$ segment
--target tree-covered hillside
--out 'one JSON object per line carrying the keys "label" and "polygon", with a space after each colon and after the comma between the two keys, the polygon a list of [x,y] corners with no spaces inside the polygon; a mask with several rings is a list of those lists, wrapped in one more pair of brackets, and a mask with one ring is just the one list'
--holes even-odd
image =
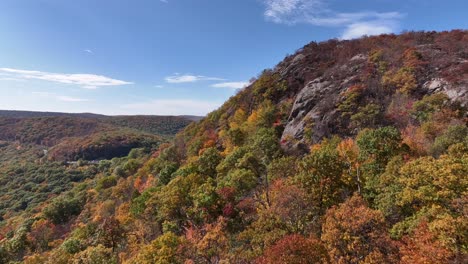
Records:
{"label": "tree-covered hillside", "polygon": [[191,123],[168,144],[163,144],[151,154],[140,149],[132,151],[128,156],[94,164],[76,164],[75,170],[83,172],[94,170],[96,176],[84,179],[68,191],[50,199],[30,213],[15,217],[5,217],[0,228],[0,263],[212,263],[466,263],[468,259],[467,189],[468,185],[468,31],[455,30],[448,32],[409,32],[399,35],[384,35],[345,41],[332,40],[320,43],[310,43],[271,69],[263,71],[250,86],[240,91],[222,106],[197,123]]}
{"label": "tree-covered hillside", "polygon": [[195,116],[153,116],[149,115],[141,116],[108,116],[89,113],[71,113],[49,112],[17,111],[7,110],[0,110],[0,118],[20,119],[35,118],[49,118],[58,117],[76,119],[88,119],[93,121],[97,121],[121,127],[124,127],[138,130],[153,134],[171,136],[177,133],[191,122],[200,120],[203,117]]}
{"label": "tree-covered hillside", "polygon": [[[90,160],[108,159],[125,156],[134,148],[148,147],[162,141],[162,137],[169,138],[173,136],[179,131],[192,122],[189,118],[170,116],[94,116],[87,114],[83,116],[71,114],[47,113],[43,116],[40,112],[20,112],[14,117],[0,117],[0,140],[21,144],[41,146],[47,152],[46,159],[60,161],[75,161],[79,159]],[[24,117],[24,113],[31,116],[37,117]]]}
{"label": "tree-covered hillside", "polygon": [[[188,118],[155,116],[141,117],[136,116],[116,117],[107,117],[95,115],[75,115],[47,113],[51,116],[42,116],[43,113],[29,112],[12,112],[8,111],[9,115],[0,118],[0,230],[0,240],[11,234],[11,225],[40,213],[49,202],[55,197],[78,186],[85,181],[96,177],[100,170],[116,163],[122,165],[114,167],[116,175],[123,175],[134,172],[135,168],[141,165],[135,159],[124,158],[129,155],[148,156],[177,132],[191,122]],[[0,257],[0,264],[5,261]]]}

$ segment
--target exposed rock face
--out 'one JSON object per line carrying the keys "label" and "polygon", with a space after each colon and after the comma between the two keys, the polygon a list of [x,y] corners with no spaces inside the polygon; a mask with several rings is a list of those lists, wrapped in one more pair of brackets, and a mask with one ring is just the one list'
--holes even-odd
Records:
{"label": "exposed rock face", "polygon": [[320,124],[322,118],[325,113],[323,111],[327,103],[334,103],[329,100],[325,100],[328,96],[328,99],[332,98],[333,94],[336,90],[336,87],[329,81],[325,81],[319,78],[310,82],[300,91],[295,100],[291,114],[282,136],[283,139],[302,139],[307,124]]}
{"label": "exposed rock face", "polygon": [[444,92],[452,101],[459,101],[464,107],[468,99],[468,87],[466,84],[454,85],[451,84],[442,78],[433,78],[433,79],[424,83],[423,88],[427,90],[430,93]]}
{"label": "exposed rock face", "polygon": [[[341,134],[336,125],[342,118],[341,113],[337,111],[337,106],[343,99],[342,93],[355,84],[365,82],[366,87],[374,91],[383,89],[379,80],[363,80],[363,74],[369,58],[361,52],[353,56],[345,63],[337,63],[331,66],[323,73],[310,80],[305,76],[314,76],[315,64],[309,57],[299,53],[291,58],[288,62],[275,69],[282,76],[294,76],[295,80],[302,80],[302,85],[297,90],[292,109],[281,138],[285,150],[291,152],[308,152],[307,147],[312,142],[318,142],[321,138],[335,134]],[[415,48],[421,55],[427,65],[424,71],[417,76],[418,88],[415,96],[421,98],[426,94],[431,94],[441,92],[445,93],[453,101],[458,101],[464,106],[468,105],[468,75],[466,71],[455,83],[441,77],[448,72],[463,72],[467,67],[468,60],[464,59],[464,55],[449,53],[443,51],[433,44],[416,46]],[[374,103],[382,107],[383,111],[390,102],[389,99],[376,98]],[[355,134],[349,127],[347,131]]]}
{"label": "exposed rock face", "polygon": [[[329,124],[337,118],[336,104],[339,102],[341,93],[352,85],[359,79],[358,75],[361,71],[365,61],[367,60],[367,55],[359,54],[350,59],[349,63],[335,67],[328,73],[307,83],[298,93],[294,102],[289,119],[282,135],[282,141],[287,143],[284,147],[287,151],[297,150],[302,151],[306,151],[304,141],[305,132],[309,130],[312,141],[318,141],[322,138],[330,133]],[[338,78],[332,73],[339,73],[345,78]]]}

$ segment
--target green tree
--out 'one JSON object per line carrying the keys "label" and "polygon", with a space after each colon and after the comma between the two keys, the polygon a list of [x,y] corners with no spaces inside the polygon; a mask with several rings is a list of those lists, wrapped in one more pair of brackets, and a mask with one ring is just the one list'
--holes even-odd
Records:
{"label": "green tree", "polygon": [[193,205],[189,209],[189,211],[197,221],[197,223],[201,223],[205,221],[210,221],[214,219],[219,215],[221,211],[220,204],[220,199],[218,194],[216,190],[216,182],[210,177],[206,182],[202,184],[198,187],[190,191],[190,196],[192,197]]}
{"label": "green tree", "polygon": [[82,209],[82,205],[81,201],[76,198],[59,198],[54,200],[51,204],[44,208],[43,213],[46,218],[50,220],[55,224],[61,224],[67,222],[70,218],[79,214]]}
{"label": "green tree", "polygon": [[226,177],[219,181],[219,187],[232,187],[236,189],[237,196],[242,197],[249,194],[250,191],[258,185],[259,179],[257,175],[250,170],[246,169],[236,169],[230,171]]}
{"label": "green tree", "polygon": [[313,200],[313,205],[316,215],[322,215],[326,209],[340,201],[344,187],[342,176],[346,169],[346,165],[340,157],[338,151],[337,152],[335,142],[325,141],[319,146],[316,146],[311,152],[310,154],[303,158],[299,165],[299,173],[294,179],[309,195],[309,199]]}
{"label": "green tree", "polygon": [[252,150],[259,158],[266,167],[272,160],[273,160],[281,155],[281,152],[278,138],[274,129],[270,128],[260,128],[254,136],[252,140]]}
{"label": "green tree", "polygon": [[364,196],[369,199],[374,199],[377,191],[379,180],[379,175],[384,172],[386,166],[391,158],[401,153],[402,149],[401,144],[402,141],[400,133],[395,127],[383,127],[376,129],[365,129],[358,134],[356,141],[359,148],[360,160],[364,162],[363,169],[365,181],[364,186]]}
{"label": "green tree", "polygon": [[163,185],[167,185],[173,178],[175,172],[178,170],[179,166],[177,163],[168,161],[164,164],[159,172],[159,183]]}
{"label": "green tree", "polygon": [[454,126],[449,126],[447,130],[440,136],[436,138],[433,145],[431,149],[432,154],[437,156],[447,151],[450,146],[459,143],[464,143],[468,146],[468,127],[465,125],[452,125]]}
{"label": "green tree", "polygon": [[199,172],[203,175],[211,177],[216,177],[216,167],[218,166],[222,159],[222,157],[219,152],[216,148],[207,148],[199,158],[197,162]]}

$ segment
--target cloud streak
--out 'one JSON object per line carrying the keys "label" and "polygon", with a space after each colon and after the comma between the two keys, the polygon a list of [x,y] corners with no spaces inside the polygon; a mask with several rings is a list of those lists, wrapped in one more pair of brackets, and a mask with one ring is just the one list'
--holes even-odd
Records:
{"label": "cloud streak", "polygon": [[250,84],[248,83],[250,82],[225,82],[221,83],[217,83],[212,85],[212,87],[217,88],[225,88],[236,89],[240,89],[245,87]]}
{"label": "cloud streak", "polygon": [[[224,82],[220,82],[212,84],[211,87],[218,88],[240,89],[243,88],[249,84],[248,82],[240,81],[242,82],[237,82],[227,81],[227,79],[216,77],[211,77],[200,75],[186,74],[182,75],[177,73],[173,75],[166,77],[165,80],[168,83],[174,84],[185,83],[193,83],[205,81],[226,81]],[[161,86],[155,86],[158,87],[163,87]]]}
{"label": "cloud streak", "polygon": [[33,79],[72,85],[77,85],[87,89],[96,89],[101,87],[110,86],[118,86],[131,84],[133,83],[108,77],[100,75],[90,74],[72,74],[54,73],[38,71],[24,70],[20,69],[4,68],[0,68],[0,72],[3,73],[11,78],[27,80]]}
{"label": "cloud streak", "polygon": [[266,20],[274,23],[291,25],[298,24],[310,24],[316,26],[339,27],[345,27],[341,37],[343,39],[347,39],[356,38],[365,35],[372,35],[395,32],[398,29],[399,20],[404,16],[397,12],[381,12],[365,11],[349,13],[337,12],[328,8],[328,6],[325,0],[263,0],[265,7],[264,15]]}
{"label": "cloud streak", "polygon": [[57,96],[56,98],[61,101],[68,102],[86,102],[90,100],[87,99],[79,98],[67,96]]}
{"label": "cloud streak", "polygon": [[191,83],[203,81],[222,81],[226,79],[215,77],[210,77],[199,75],[193,75],[189,74],[181,75],[176,74],[176,75],[166,77],[165,80],[168,83]]}

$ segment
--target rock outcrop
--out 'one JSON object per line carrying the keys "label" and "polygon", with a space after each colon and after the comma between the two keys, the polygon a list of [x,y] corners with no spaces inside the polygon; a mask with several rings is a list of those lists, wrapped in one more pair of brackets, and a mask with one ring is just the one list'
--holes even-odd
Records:
{"label": "rock outcrop", "polygon": [[[285,79],[294,77],[295,84],[299,83],[290,114],[281,138],[285,151],[307,151],[306,145],[311,142],[318,142],[321,138],[335,134],[340,134],[340,129],[336,127],[337,120],[342,118],[336,107],[343,99],[342,93],[355,84],[363,83],[363,79],[369,60],[368,56],[362,53],[355,54],[344,63],[336,63],[321,74],[317,74],[317,63],[310,58],[305,47],[290,59],[280,64],[275,70]],[[420,98],[427,94],[443,92],[453,101],[459,102],[463,106],[467,106],[468,98],[468,62],[464,53],[454,54],[441,49],[436,45],[416,45],[415,50],[424,62],[424,71],[416,75],[417,81],[416,96]],[[374,90],[382,89],[376,80],[366,80],[365,85]],[[390,103],[388,99],[374,98],[375,103],[384,109]],[[444,74],[461,72],[461,76],[457,76],[455,81],[446,80]],[[308,80],[308,76],[314,76],[312,80]]]}

